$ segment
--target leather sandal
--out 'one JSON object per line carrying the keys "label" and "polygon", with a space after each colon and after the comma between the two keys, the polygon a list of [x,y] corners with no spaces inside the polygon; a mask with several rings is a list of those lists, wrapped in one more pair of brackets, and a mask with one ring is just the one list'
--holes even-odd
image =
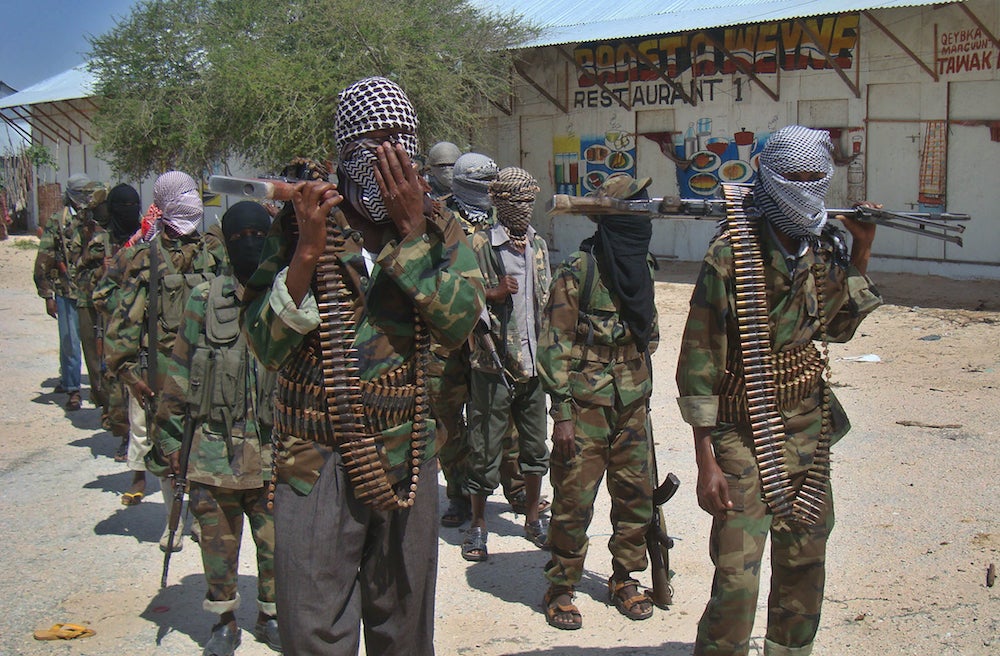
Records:
{"label": "leather sandal", "polygon": [[525,538],[537,547],[543,550],[549,550],[549,546],[547,542],[547,531],[541,519],[531,522],[525,522],[524,527]]}
{"label": "leather sandal", "polygon": [[[526,493],[522,490],[512,496],[509,500],[512,512],[516,515],[526,515],[527,506]],[[538,510],[539,514],[543,514],[549,511],[551,506],[551,502],[544,498],[540,498],[538,504]]]}
{"label": "leather sandal", "polygon": [[[646,590],[639,593],[639,582],[630,578],[617,582],[613,576],[608,581],[609,599],[622,615],[632,620],[645,620],[653,615],[653,603]],[[636,593],[627,597],[622,594],[628,587],[634,587]],[[641,608],[645,604],[647,608]]]}
{"label": "leather sandal", "polygon": [[488,560],[487,540],[488,534],[486,528],[475,526],[467,530],[465,539],[462,544],[461,551],[463,559],[473,562],[482,562]]}
{"label": "leather sandal", "polygon": [[[561,586],[551,585],[545,594],[543,601],[545,612],[546,620],[549,625],[562,630],[576,630],[582,628],[582,614],[572,602],[574,590],[573,586]],[[558,601],[562,597],[568,598],[568,603],[562,603]]]}
{"label": "leather sandal", "polygon": [[465,498],[454,498],[449,500],[449,505],[445,512],[441,517],[440,521],[442,526],[452,528],[456,528],[461,526],[470,519],[472,515],[471,508],[471,502]]}

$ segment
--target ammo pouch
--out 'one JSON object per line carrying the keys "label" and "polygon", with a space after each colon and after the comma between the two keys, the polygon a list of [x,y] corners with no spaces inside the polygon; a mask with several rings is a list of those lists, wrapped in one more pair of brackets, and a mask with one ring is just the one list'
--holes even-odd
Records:
{"label": "ammo pouch", "polygon": [[239,321],[240,306],[230,281],[228,290],[223,287],[229,280],[227,276],[220,276],[211,280],[205,319],[205,332],[200,337],[192,360],[190,378],[191,397],[189,401],[192,408],[196,410],[198,421],[208,422],[213,430],[230,437],[234,423],[244,421],[249,401],[247,383],[248,352]]}

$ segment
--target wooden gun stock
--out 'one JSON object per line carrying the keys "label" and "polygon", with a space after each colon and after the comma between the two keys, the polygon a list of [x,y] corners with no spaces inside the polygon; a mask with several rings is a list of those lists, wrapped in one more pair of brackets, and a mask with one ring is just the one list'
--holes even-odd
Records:
{"label": "wooden gun stock", "polygon": [[666,534],[662,505],[668,501],[678,489],[680,482],[675,474],[669,473],[663,483],[653,491],[653,512],[650,525],[646,534],[646,543],[650,565],[652,584],[650,597],[655,606],[665,610],[673,601],[673,592],[670,580],[669,550],[673,545],[673,540]]}

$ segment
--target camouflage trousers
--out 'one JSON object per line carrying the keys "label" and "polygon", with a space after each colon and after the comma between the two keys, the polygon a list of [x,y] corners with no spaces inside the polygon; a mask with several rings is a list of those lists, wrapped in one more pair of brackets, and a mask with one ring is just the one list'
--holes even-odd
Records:
{"label": "camouflage trousers", "polygon": [[78,327],[84,362],[87,370],[90,389],[90,399],[95,405],[102,406],[107,405],[107,397],[102,387],[103,381],[103,376],[101,368],[102,363],[98,351],[98,322],[102,319],[93,306],[82,306],[78,304],[77,311]]}
{"label": "camouflage trousers", "polygon": [[245,515],[249,518],[253,538],[257,548],[258,582],[258,609],[271,616],[276,616],[275,601],[274,555],[275,533],[273,515],[267,508],[266,488],[235,490],[205,485],[192,482],[190,486],[190,507],[201,528],[200,546],[208,590],[203,605],[205,610],[219,614],[235,610],[239,607],[238,572],[239,554]]}
{"label": "camouflage trousers", "polygon": [[548,535],[551,548],[551,558],[545,569],[546,578],[553,584],[575,586],[581,578],[589,541],[587,532],[593,517],[595,499],[605,471],[612,504],[611,514],[612,534],[608,546],[612,556],[612,569],[616,578],[626,578],[630,573],[645,570],[648,564],[645,537],[652,514],[652,493],[649,444],[646,430],[647,406],[644,398],[626,406],[610,407],[574,402],[576,455],[567,461],[554,455],[551,459],[551,482],[554,494]]}
{"label": "camouflage trousers", "polygon": [[[762,499],[761,485],[749,431],[726,430],[712,434],[716,458],[728,481],[730,498],[735,508],[722,520],[714,519],[710,536],[709,551],[715,570],[710,599],[699,622],[695,651],[697,656],[718,655],[734,656],[747,654],[756,611],[761,563],[766,539],[771,538],[771,576],[766,637],[764,653],[770,656],[808,656],[818,628],[825,580],[825,555],[827,540],[834,524],[832,489],[828,487],[826,508],[818,523],[811,527],[775,520]],[[786,421],[786,460],[792,463],[793,483],[800,483],[805,474],[795,472],[811,458],[818,411]]]}

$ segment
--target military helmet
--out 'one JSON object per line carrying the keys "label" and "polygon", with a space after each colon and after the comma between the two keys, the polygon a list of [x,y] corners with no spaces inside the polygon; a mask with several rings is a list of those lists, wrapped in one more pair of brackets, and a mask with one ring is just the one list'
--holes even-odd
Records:
{"label": "military helmet", "polygon": [[456,145],[450,142],[443,141],[435,144],[429,150],[426,161],[426,166],[454,165],[456,161],[462,153]]}

